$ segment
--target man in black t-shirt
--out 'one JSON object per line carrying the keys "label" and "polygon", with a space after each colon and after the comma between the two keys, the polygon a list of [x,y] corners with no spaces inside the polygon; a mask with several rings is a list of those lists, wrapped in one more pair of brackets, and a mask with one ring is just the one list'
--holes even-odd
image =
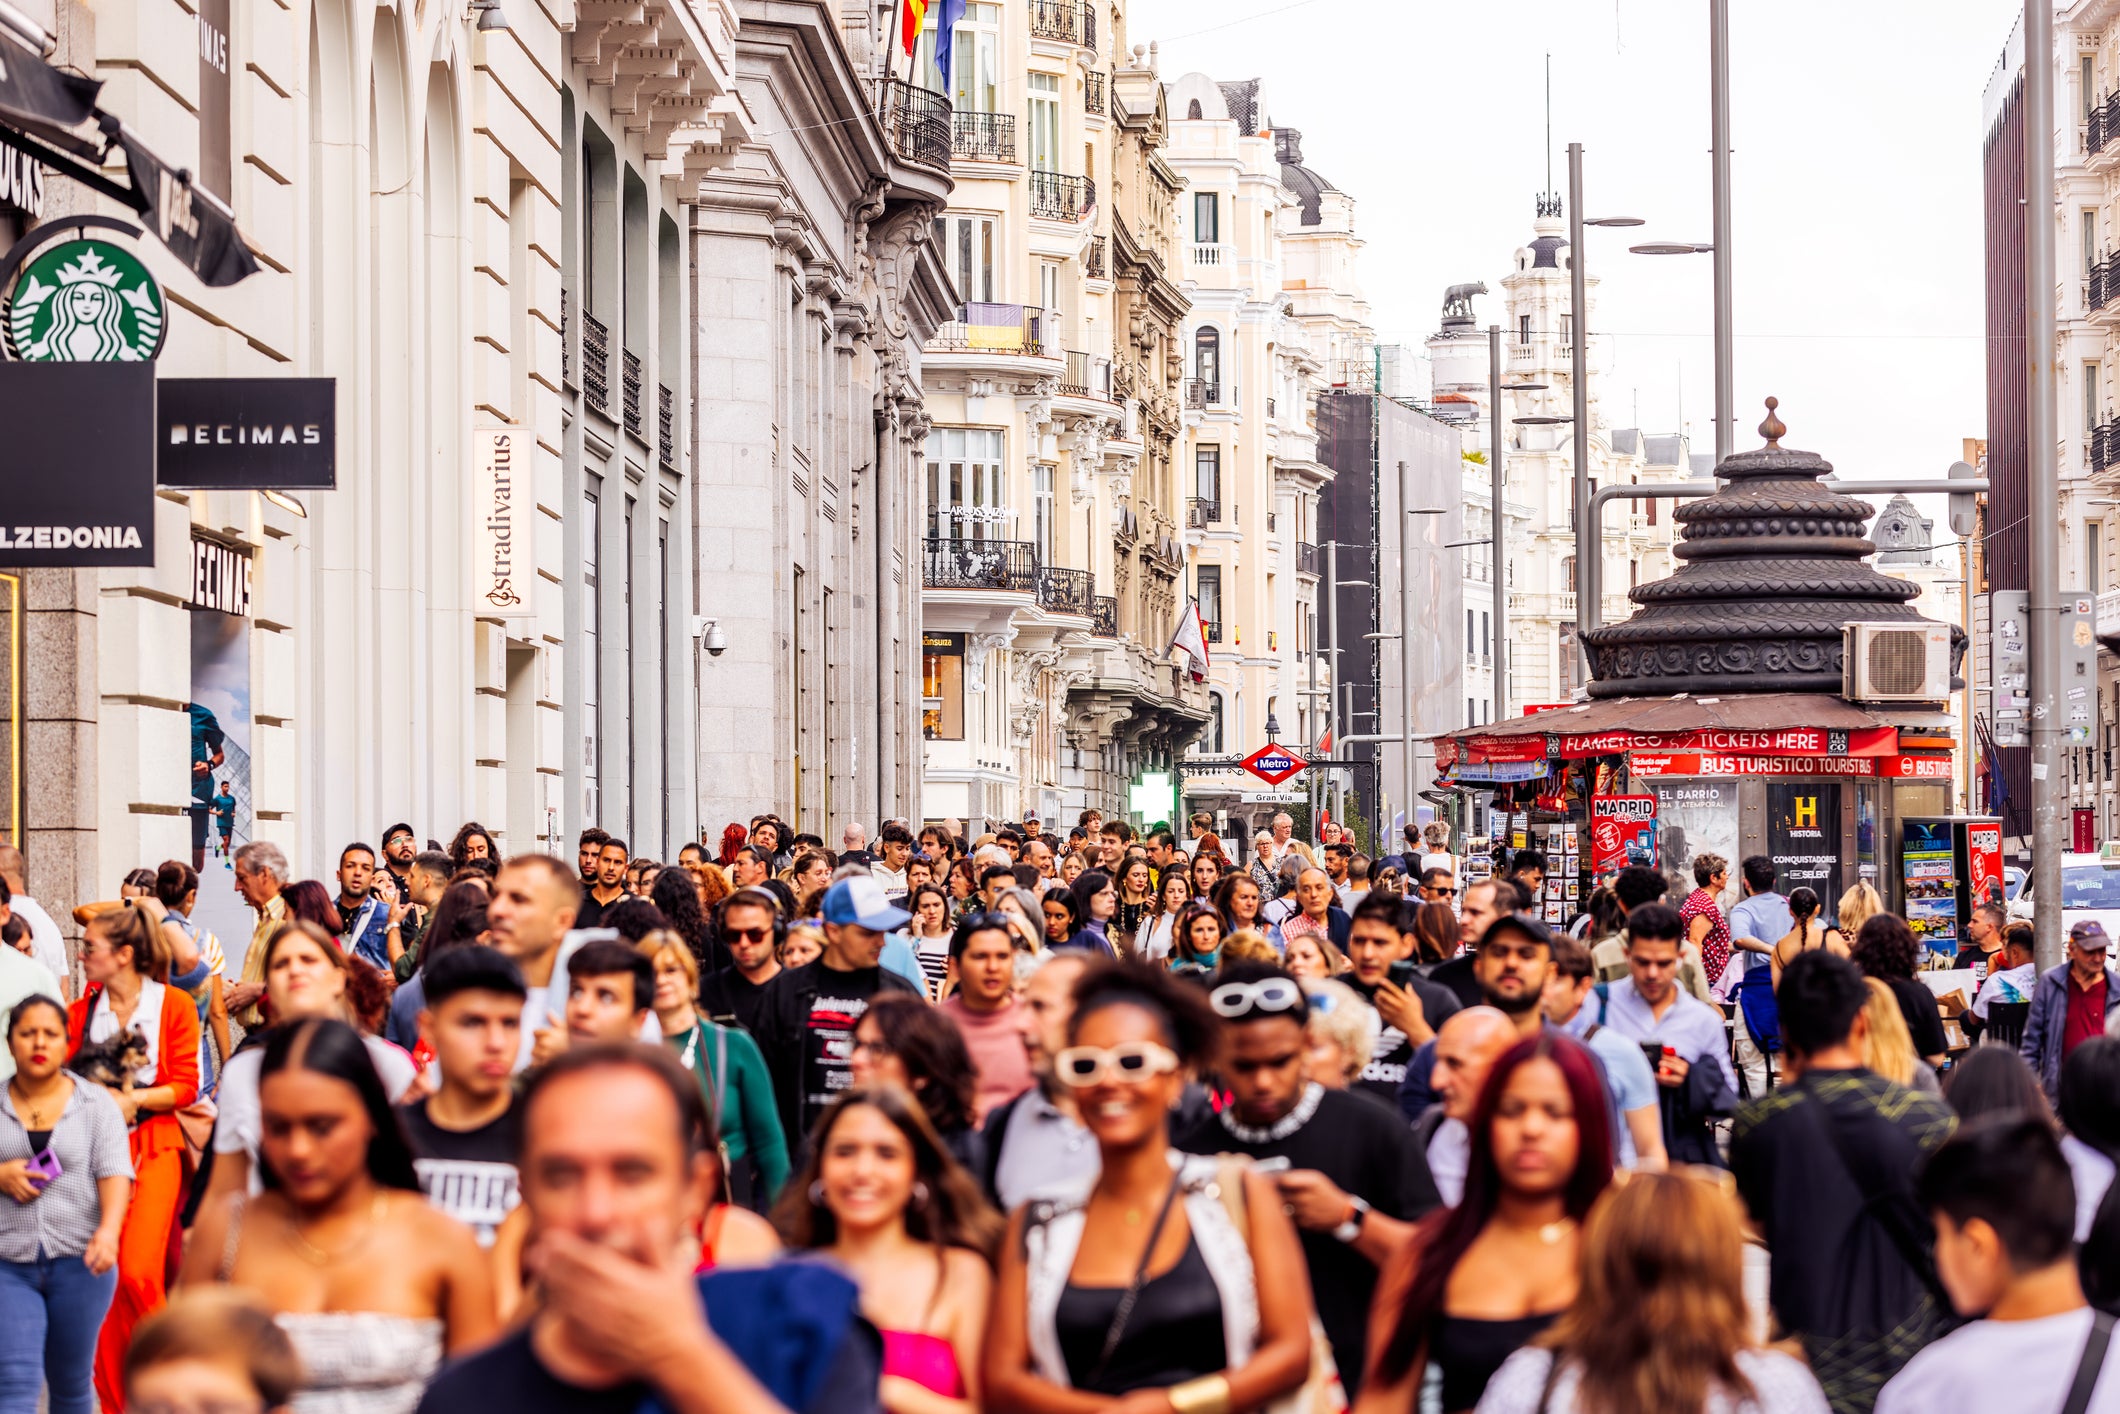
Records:
{"label": "man in black t-shirt", "polygon": [[519,968],[501,952],[480,944],[455,945],[429,961],[424,974],[426,1005],[419,1018],[421,1036],[434,1051],[441,1078],[437,1093],[399,1108],[423,1191],[434,1206],[471,1228],[483,1247],[493,1245],[495,1231],[518,1202],[519,1119],[511,1077],[520,1044],[521,1013],[527,990]]}
{"label": "man in black t-shirt", "polygon": [[1394,1106],[1415,1050],[1433,1038],[1435,1027],[1460,1008],[1456,997],[1402,965],[1411,958],[1415,945],[1410,926],[1413,910],[1402,898],[1374,891],[1360,899],[1351,920],[1347,948],[1351,971],[1341,978],[1376,1008],[1383,1024],[1373,1055],[1356,1084],[1360,1089]]}
{"label": "man in black t-shirt", "polygon": [[1393,1111],[1344,1091],[1330,1090],[1305,1078],[1307,998],[1291,974],[1259,963],[1223,967],[1210,995],[1217,1012],[1226,1019],[1231,1106],[1179,1135],[1179,1147],[1194,1154],[1239,1153],[1280,1166],[1274,1178],[1298,1228],[1317,1310],[1350,1398],[1358,1393],[1366,1356],[1366,1323],[1380,1267],[1403,1246],[1413,1220],[1440,1204],[1424,1155]]}
{"label": "man in black t-shirt", "polygon": [[707,976],[702,983],[698,1004],[709,1018],[721,1024],[736,1023],[755,1036],[760,1032],[769,985],[782,970],[776,956],[778,900],[767,890],[755,887],[737,890],[720,904],[714,929],[732,964]]}
{"label": "man in black t-shirt", "polygon": [[657,1408],[673,1414],[868,1414],[877,1409],[882,1341],[859,1313],[859,1291],[848,1277],[821,1263],[789,1263],[694,1276],[698,1226],[718,1182],[718,1168],[706,1143],[709,1121],[697,1079],[664,1046],[594,1041],[563,1052],[533,1076],[521,1102],[523,1208],[543,1298],[526,1325],[438,1372],[418,1405],[419,1414],[631,1414]]}
{"label": "man in black t-shirt", "polygon": [[825,950],[815,962],[782,972],[768,988],[757,1037],[772,1073],[784,1131],[797,1146],[825,1107],[850,1085],[853,1032],[878,991],[902,991],[917,997],[922,995],[916,984],[878,965],[887,933],[903,927],[912,916],[888,903],[881,886],[870,876],[843,879],[829,888],[823,902]]}

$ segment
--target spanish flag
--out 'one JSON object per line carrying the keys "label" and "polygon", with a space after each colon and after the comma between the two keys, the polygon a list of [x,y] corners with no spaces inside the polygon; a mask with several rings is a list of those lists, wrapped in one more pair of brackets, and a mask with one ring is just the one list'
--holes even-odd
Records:
{"label": "spanish flag", "polygon": [[953,82],[953,45],[954,27],[965,13],[965,0],[902,0],[901,19],[901,36],[904,53],[913,56],[929,10],[939,6],[935,52],[935,64],[947,90]]}
{"label": "spanish flag", "polygon": [[918,38],[924,26],[926,13],[930,7],[931,0],[901,0],[901,35],[903,48],[906,55],[911,57],[915,52]]}

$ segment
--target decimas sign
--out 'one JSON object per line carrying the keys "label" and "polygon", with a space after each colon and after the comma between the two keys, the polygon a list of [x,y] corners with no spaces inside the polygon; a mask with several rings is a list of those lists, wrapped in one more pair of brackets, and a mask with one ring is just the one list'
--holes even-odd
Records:
{"label": "decimas sign", "polygon": [[1286,748],[1278,745],[1268,745],[1257,750],[1240,763],[1244,769],[1270,784],[1277,785],[1305,769],[1306,763]]}

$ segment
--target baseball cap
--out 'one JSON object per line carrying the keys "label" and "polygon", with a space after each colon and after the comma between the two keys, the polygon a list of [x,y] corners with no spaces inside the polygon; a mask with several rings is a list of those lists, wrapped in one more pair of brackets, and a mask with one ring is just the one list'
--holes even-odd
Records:
{"label": "baseball cap", "polygon": [[1505,913],[1491,922],[1481,936],[1477,948],[1484,948],[1487,943],[1508,934],[1517,934],[1530,941],[1551,948],[1553,941],[1552,932],[1542,921],[1526,913]]}
{"label": "baseball cap", "polygon": [[2070,926],[2069,935],[2071,943],[2081,948],[2103,950],[2109,946],[2110,940],[2102,925],[2096,919],[2083,919]]}
{"label": "baseball cap", "polygon": [[386,846],[400,834],[410,837],[417,843],[417,834],[410,824],[401,822],[388,827],[382,834],[382,843]]}
{"label": "baseball cap", "polygon": [[837,925],[853,924],[873,931],[886,932],[901,928],[911,920],[911,914],[890,904],[880,884],[872,877],[856,877],[839,881],[828,889],[823,902],[823,917],[826,922]]}

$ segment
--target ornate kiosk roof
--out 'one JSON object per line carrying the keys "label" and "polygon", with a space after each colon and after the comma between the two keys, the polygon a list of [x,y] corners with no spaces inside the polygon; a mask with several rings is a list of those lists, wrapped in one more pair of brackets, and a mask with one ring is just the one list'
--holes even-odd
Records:
{"label": "ornate kiosk roof", "polygon": [[[1820,484],[1834,468],[1817,454],[1780,446],[1787,429],[1774,413],[1779,401],[1768,397],[1763,448],[1730,456],[1715,468],[1724,489],[1673,511],[1684,533],[1672,553],[1683,563],[1673,575],[1629,591],[1639,610],[1624,622],[1598,627],[1584,635],[1593,677],[1587,692],[1594,698],[1701,693],[1839,693],[1842,685],[1842,628],[1849,622],[1927,622],[1908,602],[1920,593],[1917,585],[1886,575],[1865,561],[1878,548],[1863,534],[1873,507]],[[1966,636],[1952,625],[1953,673],[1962,661]]]}

